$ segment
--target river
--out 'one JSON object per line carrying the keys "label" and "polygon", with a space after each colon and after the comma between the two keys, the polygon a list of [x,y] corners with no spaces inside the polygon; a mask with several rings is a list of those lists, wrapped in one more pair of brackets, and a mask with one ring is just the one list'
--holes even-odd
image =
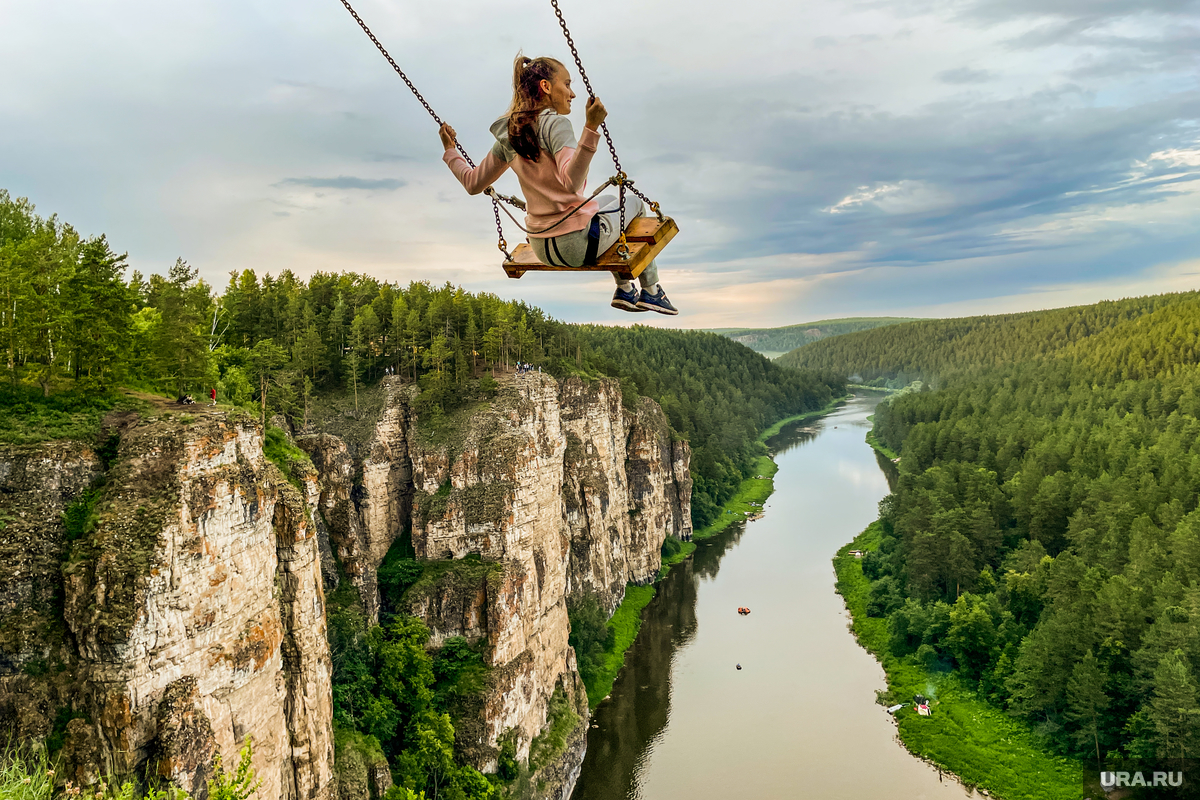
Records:
{"label": "river", "polygon": [[[834,592],[833,555],[877,517],[876,505],[889,489],[884,469],[891,467],[863,441],[877,397],[858,397],[826,417],[787,427],[769,443],[779,468],[763,519],[734,526],[701,544],[691,560],[674,567],[643,614],[644,623],[611,695],[594,713],[583,766],[572,800],[725,800],[733,798],[856,800],[863,798],[966,798],[966,789],[907,753],[895,739],[895,728],[883,707],[875,703],[875,689],[885,689],[883,668],[852,638],[842,598]],[[739,606],[749,606],[751,615],[739,616]]]}

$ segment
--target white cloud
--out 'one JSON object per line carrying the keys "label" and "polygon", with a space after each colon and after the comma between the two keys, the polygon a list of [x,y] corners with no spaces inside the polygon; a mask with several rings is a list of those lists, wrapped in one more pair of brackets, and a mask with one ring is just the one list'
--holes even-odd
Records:
{"label": "white cloud", "polygon": [[881,183],[872,187],[864,186],[824,210],[832,214],[841,213],[859,208],[869,204],[888,214],[909,214],[931,211],[951,205],[955,202],[952,194],[921,181],[913,180],[902,180],[895,183]]}

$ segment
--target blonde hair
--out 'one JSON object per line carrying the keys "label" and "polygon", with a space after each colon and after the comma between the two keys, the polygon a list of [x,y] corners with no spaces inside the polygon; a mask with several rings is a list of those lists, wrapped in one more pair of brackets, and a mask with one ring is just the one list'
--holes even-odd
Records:
{"label": "blonde hair", "polygon": [[528,58],[519,52],[514,60],[513,73],[513,98],[507,113],[509,117],[508,126],[509,143],[517,154],[531,161],[538,161],[541,149],[537,137],[535,122],[538,114],[549,105],[549,96],[541,90],[541,80],[553,81],[559,70],[565,70],[564,64],[550,57]]}

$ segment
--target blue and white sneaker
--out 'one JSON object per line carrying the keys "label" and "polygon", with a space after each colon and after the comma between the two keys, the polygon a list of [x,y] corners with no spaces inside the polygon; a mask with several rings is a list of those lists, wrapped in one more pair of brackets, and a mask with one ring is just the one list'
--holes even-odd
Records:
{"label": "blue and white sneaker", "polygon": [[618,286],[613,296],[611,303],[612,307],[626,311],[633,312],[642,312],[648,310],[639,307],[639,293],[637,288],[635,287],[627,291]]}
{"label": "blue and white sneaker", "polygon": [[642,288],[637,304],[638,310],[652,310],[665,315],[676,315],[680,312],[671,304],[660,284],[657,289],[657,293],[653,294]]}

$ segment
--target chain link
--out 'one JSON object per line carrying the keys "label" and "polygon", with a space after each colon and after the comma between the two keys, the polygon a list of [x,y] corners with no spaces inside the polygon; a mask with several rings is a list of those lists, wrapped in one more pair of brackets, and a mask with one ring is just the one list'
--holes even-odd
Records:
{"label": "chain link", "polygon": [[[629,260],[629,251],[625,235],[625,192],[627,188],[653,210],[660,223],[664,218],[658,203],[649,199],[645,194],[633,187],[632,181],[628,180],[623,170],[606,122],[602,122],[600,126],[603,133],[617,173],[616,181],[619,187],[620,219],[620,228],[621,232],[617,252],[622,259]],[[550,1],[568,45],[584,86],[590,98],[594,99],[596,95],[591,84],[560,7],[558,0]]]}
{"label": "chain link", "polygon": [[[430,105],[382,44],[347,0],[341,0],[343,5],[361,28],[429,114],[440,127],[445,123]],[[508,251],[501,224],[497,194],[493,192],[490,195],[499,238],[498,248],[503,252],[507,260],[511,260],[511,256]],[[457,139],[454,144],[457,150],[463,157],[470,167],[474,169],[476,165]],[[498,196],[507,199],[502,195]]]}

